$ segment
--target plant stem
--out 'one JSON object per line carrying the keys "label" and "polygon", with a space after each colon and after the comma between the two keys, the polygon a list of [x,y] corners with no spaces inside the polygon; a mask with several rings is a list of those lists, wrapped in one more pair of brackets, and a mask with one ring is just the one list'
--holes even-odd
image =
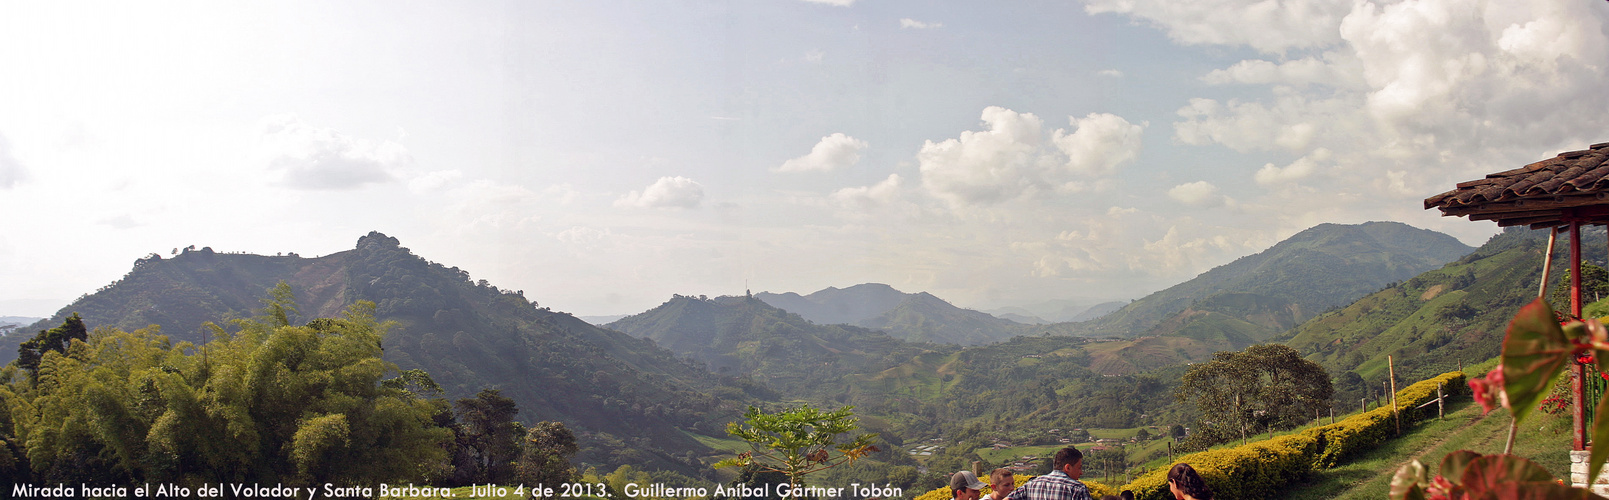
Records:
{"label": "plant stem", "polygon": [[1504,450],[1504,455],[1511,454],[1517,432],[1518,422],[1516,418],[1511,423]]}

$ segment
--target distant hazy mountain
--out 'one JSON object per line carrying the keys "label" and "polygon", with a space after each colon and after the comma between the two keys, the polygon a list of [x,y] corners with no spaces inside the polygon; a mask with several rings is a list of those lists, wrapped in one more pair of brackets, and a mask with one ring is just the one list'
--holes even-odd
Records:
{"label": "distant hazy mountain", "polygon": [[905,293],[884,284],[868,283],[841,289],[831,287],[803,296],[790,292],[780,294],[765,292],[755,294],[754,298],[818,324],[844,324],[884,330],[893,337],[918,342],[948,343],[966,345],[995,342],[1034,331],[1028,325],[977,311],[957,307],[928,293]]}
{"label": "distant hazy mountain", "polygon": [[1402,281],[1468,254],[1472,248],[1445,234],[1393,222],[1371,222],[1357,225],[1323,224],[1305,230],[1261,252],[1212,269],[1190,280],[1129,303],[1118,310],[1072,328],[1075,333],[1094,336],[1166,335],[1188,326],[1193,319],[1204,319],[1216,314],[1262,327],[1259,332],[1244,332],[1252,338],[1285,331],[1329,309],[1345,305],[1392,282]]}
{"label": "distant hazy mountain", "polygon": [[[373,233],[358,239],[355,249],[316,258],[215,253],[209,249],[189,251],[169,259],[154,256],[139,260],[129,274],[111,285],[79,299],[50,318],[26,327],[29,332],[60,324],[66,315],[79,312],[91,329],[106,326],[130,330],[155,325],[176,341],[199,342],[202,322],[252,316],[269,288],[282,279],[292,286],[302,313],[293,322],[334,316],[358,299],[376,302],[379,319],[398,322],[384,338],[384,358],[404,369],[423,368],[454,398],[470,397],[482,388],[496,388],[518,403],[522,421],[560,420],[580,431],[648,439],[630,445],[634,464],[647,460],[655,469],[685,468],[684,451],[709,449],[681,430],[687,428],[718,436],[725,422],[740,412],[739,401],[728,399],[744,390],[722,390],[720,378],[646,340],[588,324],[570,315],[541,308],[518,292],[471,280],[468,272],[421,259],[387,235]],[[27,335],[0,337],[0,362],[11,361]],[[582,460],[608,461],[607,455]]]}
{"label": "distant hazy mountain", "polygon": [[30,325],[39,321],[44,318],[13,316],[0,316],[0,335],[8,335],[14,332],[27,332],[22,327],[26,325]]}
{"label": "distant hazy mountain", "polygon": [[818,324],[754,298],[744,297],[721,297],[709,299],[677,295],[654,309],[610,323],[606,327],[638,337],[650,339],[673,352],[698,360],[719,374],[745,375],[790,394],[818,392],[845,374],[883,370],[894,359],[902,359],[933,348],[929,345],[904,342],[883,331],[839,324]]}
{"label": "distant hazy mountain", "polygon": [[618,320],[627,316],[628,315],[606,315],[602,316],[578,316],[578,318],[590,324],[602,326]]}
{"label": "distant hazy mountain", "polygon": [[1092,320],[1116,311],[1128,304],[1128,302],[1120,301],[1111,301],[1097,304],[1088,308],[1077,314],[1065,319],[1065,321],[1069,321],[1078,322]]}
{"label": "distant hazy mountain", "polygon": [[865,283],[842,289],[829,287],[804,296],[791,292],[778,294],[767,292],[757,293],[754,297],[771,305],[799,315],[805,319],[821,324],[855,324],[881,315],[891,310],[905,300],[909,295],[885,284],[875,283]]}

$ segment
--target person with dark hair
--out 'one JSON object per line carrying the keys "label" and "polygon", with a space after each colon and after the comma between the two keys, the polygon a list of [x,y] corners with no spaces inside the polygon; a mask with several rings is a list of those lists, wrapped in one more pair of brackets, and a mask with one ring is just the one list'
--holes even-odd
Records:
{"label": "person with dark hair", "polygon": [[1016,488],[1014,475],[1013,471],[1003,468],[998,468],[990,473],[992,493],[987,497],[987,500],[1002,500]]}
{"label": "person with dark hair", "polygon": [[981,495],[981,491],[986,485],[980,481],[972,471],[964,470],[951,475],[950,486],[952,490],[952,495],[955,500],[979,500]]}
{"label": "person with dark hair", "polygon": [[1176,500],[1212,500],[1213,494],[1211,490],[1197,473],[1190,465],[1183,463],[1178,463],[1170,469],[1167,476],[1170,491]]}
{"label": "person with dark hair", "polygon": [[1051,472],[1030,480],[1007,496],[1004,500],[1093,500],[1086,486],[1078,480],[1083,474],[1082,454],[1072,445],[1060,450],[1053,456]]}

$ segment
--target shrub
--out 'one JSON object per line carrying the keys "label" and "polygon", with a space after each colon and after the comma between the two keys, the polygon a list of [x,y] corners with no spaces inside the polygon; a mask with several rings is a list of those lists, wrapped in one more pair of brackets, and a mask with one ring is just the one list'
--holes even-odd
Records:
{"label": "shrub", "polygon": [[[1379,408],[1346,419],[1336,423],[1237,447],[1206,451],[1182,456],[1176,462],[1189,463],[1200,474],[1218,498],[1254,499],[1276,497],[1281,490],[1312,472],[1332,467],[1395,436],[1395,424],[1390,408]],[[1465,387],[1463,372],[1452,372],[1413,384],[1397,393],[1398,406],[1404,427],[1435,414],[1434,409],[1416,410],[1417,406],[1435,399],[1437,386],[1441,384],[1446,395],[1462,394]],[[1161,500],[1171,497],[1166,478],[1170,465],[1145,475],[1122,487],[1135,493],[1136,500]]]}

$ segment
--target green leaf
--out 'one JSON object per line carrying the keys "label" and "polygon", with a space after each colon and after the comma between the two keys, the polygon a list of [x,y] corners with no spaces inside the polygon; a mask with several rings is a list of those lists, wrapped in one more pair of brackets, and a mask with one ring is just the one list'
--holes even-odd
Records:
{"label": "green leaf", "polygon": [[1571,362],[1572,345],[1566,338],[1549,306],[1540,299],[1536,299],[1518,312],[1509,325],[1502,352],[1502,372],[1511,413],[1516,421],[1521,421],[1532,412],[1542,396],[1550,392],[1554,380],[1567,363]]}
{"label": "green leaf", "polygon": [[1528,459],[1511,455],[1487,455],[1475,459],[1468,463],[1462,478],[1462,485],[1472,497],[1487,492],[1496,490],[1503,485],[1519,482],[1538,482],[1552,484],[1553,478],[1549,472]]}
{"label": "green leaf", "polygon": [[1389,496],[1390,500],[1425,500],[1424,489],[1418,485],[1428,482],[1426,478],[1426,467],[1416,459],[1399,468],[1394,475],[1390,483]]}
{"label": "green leaf", "polygon": [[[1593,437],[1609,436],[1609,413],[1609,397],[1602,397],[1597,406],[1592,433]],[[1589,475],[1587,484],[1594,484],[1606,459],[1609,459],[1609,446],[1593,446],[1590,454],[1589,465]],[[1595,355],[1600,363],[1606,353],[1601,351],[1595,351]]]}
{"label": "green leaf", "polygon": [[1460,485],[1464,474],[1470,462],[1482,456],[1478,453],[1467,450],[1460,450],[1449,453],[1440,464],[1440,475],[1444,478],[1456,485]]}

